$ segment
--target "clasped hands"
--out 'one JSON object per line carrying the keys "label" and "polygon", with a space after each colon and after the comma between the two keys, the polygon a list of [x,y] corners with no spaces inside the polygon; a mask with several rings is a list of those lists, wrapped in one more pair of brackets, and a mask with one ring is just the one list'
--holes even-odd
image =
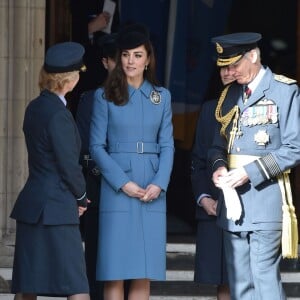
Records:
{"label": "clasped hands", "polygon": [[226,167],[219,167],[213,174],[212,179],[216,187],[221,188],[225,185],[226,186],[231,188],[235,188],[241,186],[247,182],[248,182],[249,178],[244,168],[242,167],[234,169],[228,171]]}
{"label": "clasped hands", "polygon": [[239,221],[242,215],[242,207],[239,195],[234,188],[241,186],[249,180],[247,173],[243,167],[231,170],[229,173],[225,167],[220,167],[214,172],[213,177],[213,181],[216,186],[222,190],[224,197],[225,204],[227,209],[226,214],[227,219],[234,221],[234,222]]}
{"label": "clasped hands", "polygon": [[122,191],[131,197],[137,198],[142,201],[145,202],[151,202],[158,197],[162,189],[158,186],[153,184],[149,184],[146,188],[146,189],[141,188],[139,185],[131,181],[127,183],[122,187]]}

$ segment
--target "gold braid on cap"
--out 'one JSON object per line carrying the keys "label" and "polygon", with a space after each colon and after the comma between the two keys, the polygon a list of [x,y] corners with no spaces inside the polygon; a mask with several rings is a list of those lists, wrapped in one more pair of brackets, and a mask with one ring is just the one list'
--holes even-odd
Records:
{"label": "gold braid on cap", "polygon": [[[225,134],[226,129],[234,117],[236,121],[237,121],[239,114],[239,108],[236,104],[225,116],[222,116],[222,111],[221,111],[223,103],[226,97],[228,90],[231,85],[232,84],[228,84],[223,90],[218,101],[215,113],[216,120],[221,124],[221,128],[220,133],[223,136],[227,139],[226,132]],[[231,147],[235,136],[235,133],[237,129],[237,124],[233,124],[233,126],[230,138],[229,144],[229,151]],[[237,122],[233,122],[236,123],[238,123]]]}
{"label": "gold braid on cap", "polygon": [[241,59],[243,55],[238,55],[233,57],[227,58],[220,58],[220,56],[217,60],[217,66],[221,67],[226,66],[227,66],[236,62]]}

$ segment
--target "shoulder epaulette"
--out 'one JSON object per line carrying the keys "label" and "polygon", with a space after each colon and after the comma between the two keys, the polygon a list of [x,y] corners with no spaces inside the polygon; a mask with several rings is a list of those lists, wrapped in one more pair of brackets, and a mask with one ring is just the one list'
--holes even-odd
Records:
{"label": "shoulder epaulette", "polygon": [[280,82],[288,84],[292,84],[297,83],[297,81],[293,79],[287,77],[283,75],[275,74],[274,75],[274,79]]}

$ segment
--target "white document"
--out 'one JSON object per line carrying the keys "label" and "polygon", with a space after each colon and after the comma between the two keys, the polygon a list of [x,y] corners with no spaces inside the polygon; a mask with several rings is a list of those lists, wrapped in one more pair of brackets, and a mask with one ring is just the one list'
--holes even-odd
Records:
{"label": "white document", "polygon": [[110,20],[107,26],[102,31],[109,34],[111,33],[111,27],[115,10],[116,4],[116,3],[110,0],[105,0],[104,2],[103,9],[103,13],[104,11],[109,13],[111,17],[110,16]]}

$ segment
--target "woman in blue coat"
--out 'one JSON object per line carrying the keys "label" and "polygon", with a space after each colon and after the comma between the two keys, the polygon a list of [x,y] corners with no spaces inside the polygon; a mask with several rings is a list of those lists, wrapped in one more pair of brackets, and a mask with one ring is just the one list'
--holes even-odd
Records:
{"label": "woman in blue coat", "polygon": [[110,75],[104,86],[96,91],[91,127],[90,146],[91,155],[103,174],[99,214],[99,236],[97,270],[97,280],[105,281],[104,298],[112,300],[123,299],[123,280],[132,279],[129,294],[129,299],[149,300],[150,290],[150,280],[164,280],[166,268],[166,192],[172,170],[174,149],[171,104],[171,99],[169,91],[162,87],[158,86],[155,76],[155,59],[147,28],[140,24],[133,24],[124,28],[119,34],[118,43],[120,49],[116,67]]}

